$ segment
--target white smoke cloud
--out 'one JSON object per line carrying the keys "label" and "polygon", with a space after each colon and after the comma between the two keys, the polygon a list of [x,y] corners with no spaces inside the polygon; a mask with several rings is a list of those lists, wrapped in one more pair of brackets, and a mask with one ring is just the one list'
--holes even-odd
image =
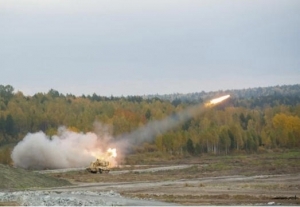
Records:
{"label": "white smoke cloud", "polygon": [[[66,127],[59,127],[57,135],[50,137],[43,132],[32,133],[28,133],[23,140],[19,142],[12,152],[11,156],[15,166],[27,169],[51,169],[64,168],[87,167],[91,161],[94,161],[96,157],[105,155],[107,145],[105,144],[112,138],[105,131],[101,137],[94,133],[90,132],[85,134],[83,133],[77,133],[66,129]],[[97,123],[97,131],[100,132],[101,125]]]}

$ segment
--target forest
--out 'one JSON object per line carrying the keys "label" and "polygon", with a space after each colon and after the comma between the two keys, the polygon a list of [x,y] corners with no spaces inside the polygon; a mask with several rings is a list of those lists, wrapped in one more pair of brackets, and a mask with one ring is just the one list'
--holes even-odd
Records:
{"label": "forest", "polygon": [[[203,92],[186,94],[152,95],[144,96],[110,97],[100,96],[96,94],[77,96],[70,94],[64,95],[53,89],[46,93],[37,93],[32,96],[26,96],[20,91],[15,91],[12,85],[0,85],[0,146],[12,146],[22,140],[27,133],[42,131],[51,136],[56,134],[58,127],[63,125],[76,132],[86,132],[93,131],[93,123],[98,122],[110,126],[114,137],[118,135],[132,131],[154,120],[161,120],[172,114],[177,113],[191,106],[204,103],[212,98],[227,94],[231,95],[230,99],[221,104],[206,111],[202,114],[191,119],[166,133],[155,137],[154,141],[136,147],[135,152],[140,153],[162,152],[177,156],[188,154],[192,156],[196,156],[206,153],[222,155],[237,152],[254,153],[262,150],[284,148],[300,148],[300,84],[290,85],[210,92]],[[4,162],[4,153],[0,162]]]}

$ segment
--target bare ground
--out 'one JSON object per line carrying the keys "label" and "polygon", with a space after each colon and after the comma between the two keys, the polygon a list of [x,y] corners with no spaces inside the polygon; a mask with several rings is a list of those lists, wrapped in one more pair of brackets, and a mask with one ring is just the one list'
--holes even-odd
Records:
{"label": "bare ground", "polygon": [[[67,191],[82,190],[101,191],[112,190],[117,192],[126,197],[152,199],[186,205],[268,205],[266,204],[300,205],[300,151],[294,152],[285,152],[256,155],[222,156],[222,157],[210,156],[167,162],[163,165],[157,166],[138,166],[136,170],[133,165],[128,169],[117,168],[112,170],[110,174],[91,174],[83,170],[62,173],[58,172],[50,173],[52,176],[66,179],[76,185],[73,186],[56,188],[51,190]],[[175,163],[188,163],[186,164],[177,164]]]}

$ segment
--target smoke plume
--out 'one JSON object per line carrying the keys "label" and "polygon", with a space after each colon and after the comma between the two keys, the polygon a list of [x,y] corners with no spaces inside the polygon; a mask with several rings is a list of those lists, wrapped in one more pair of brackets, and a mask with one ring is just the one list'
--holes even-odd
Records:
{"label": "smoke plume", "polygon": [[[28,133],[23,140],[19,142],[12,152],[11,156],[15,166],[21,167],[27,169],[52,169],[65,168],[86,167],[90,162],[95,160],[95,157],[105,156],[107,148],[107,144],[111,137],[106,131],[107,128],[98,123],[96,125],[96,130],[100,135],[90,132],[85,134],[83,133],[77,133],[66,129],[66,127],[59,127],[57,135],[50,137],[43,132],[32,133]],[[115,160],[110,160],[113,165]]]}
{"label": "smoke plume", "polygon": [[162,120],[158,120],[150,122],[144,126],[139,128],[136,130],[130,133],[120,135],[110,142],[110,145],[116,147],[123,154],[130,153],[133,147],[141,144],[145,142],[150,142],[154,141],[155,137],[164,133],[187,121],[193,117],[203,113],[205,107],[202,105],[198,105],[189,108],[181,112],[172,115]]}
{"label": "smoke plume", "polygon": [[114,145],[120,151],[124,154],[131,152],[132,146],[136,146],[141,144],[145,142],[152,142],[156,136],[163,134],[168,131],[187,121],[192,118],[201,114],[206,110],[216,105],[229,98],[231,95],[227,95],[217,98],[213,99],[206,103],[197,105],[187,108],[187,109],[172,115],[162,120],[153,121],[138,129],[130,133],[121,135],[119,136],[110,143],[110,145]]}

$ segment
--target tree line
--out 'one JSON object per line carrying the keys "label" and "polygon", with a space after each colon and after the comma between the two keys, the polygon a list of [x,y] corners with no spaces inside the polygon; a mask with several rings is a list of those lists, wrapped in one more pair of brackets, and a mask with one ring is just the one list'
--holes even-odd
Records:
{"label": "tree line", "polygon": [[[284,93],[276,93],[265,95],[256,95],[242,97],[236,93],[232,93],[230,99],[216,107],[207,110],[202,114],[193,118],[164,134],[157,136],[154,141],[137,147],[135,152],[152,152],[156,151],[179,155],[187,154],[198,155],[203,153],[226,154],[237,151],[256,152],[261,149],[286,148],[300,148],[300,96],[295,91],[300,91],[300,87],[290,86],[293,93],[288,93],[288,86],[284,86]],[[23,139],[28,132],[44,131],[49,136],[56,134],[58,126],[64,125],[75,131],[88,132],[93,130],[93,123],[97,121],[112,127],[112,134],[115,136],[132,131],[154,120],[160,120],[185,109],[195,104],[200,104],[217,95],[224,95],[224,92],[208,93],[201,92],[202,96],[190,101],[178,99],[168,100],[158,97],[129,96],[125,97],[106,97],[95,94],[91,95],[75,96],[71,94],[64,95],[53,89],[46,93],[38,93],[32,96],[26,96],[20,91],[14,92],[14,87],[0,85],[0,145],[14,144]],[[261,91],[271,90],[262,88]]]}

